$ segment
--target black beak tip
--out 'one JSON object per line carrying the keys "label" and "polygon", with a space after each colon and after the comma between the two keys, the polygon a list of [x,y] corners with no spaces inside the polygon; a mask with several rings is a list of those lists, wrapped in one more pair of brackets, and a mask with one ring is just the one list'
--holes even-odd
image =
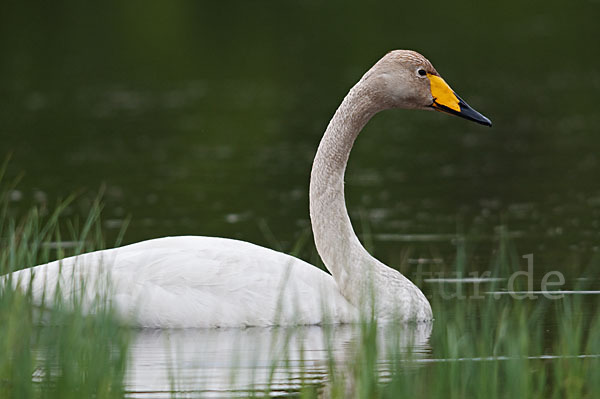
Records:
{"label": "black beak tip", "polygon": [[492,123],[491,120],[486,117],[482,115],[482,120],[480,121],[476,121],[485,126],[492,127]]}
{"label": "black beak tip", "polygon": [[491,127],[492,123],[490,119],[481,114],[468,105],[464,100],[457,96],[459,103],[460,111],[458,115],[470,120],[478,123],[485,126]]}
{"label": "black beak tip", "polygon": [[463,101],[462,100],[459,102],[460,112],[446,106],[434,102],[431,106],[434,110],[441,111],[453,115],[458,116],[485,126],[491,127],[492,124],[491,120],[476,111]]}

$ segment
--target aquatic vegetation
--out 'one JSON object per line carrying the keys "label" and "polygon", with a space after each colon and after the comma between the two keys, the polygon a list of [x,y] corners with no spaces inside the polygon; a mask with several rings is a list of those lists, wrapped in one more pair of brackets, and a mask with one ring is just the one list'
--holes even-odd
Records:
{"label": "aquatic vegetation", "polygon": [[[92,315],[84,316],[75,297],[71,303],[64,303],[58,300],[41,308],[34,305],[29,295],[12,289],[8,280],[2,280],[0,284],[0,398],[79,398],[86,397],[109,398],[124,397],[123,382],[125,373],[130,332],[118,325],[107,302],[98,302]],[[7,201],[7,188],[11,184],[1,184],[4,188],[0,193],[0,275],[5,273],[48,260],[52,257],[61,257],[66,254],[61,245],[64,236],[63,229],[69,232],[68,243],[78,243],[65,251],[74,254],[93,247],[97,248],[103,245],[98,222],[101,207],[96,203],[79,230],[76,220],[58,222],[63,211],[70,203],[71,198],[59,203],[53,212],[47,213],[45,209],[33,208],[23,216],[13,215]],[[0,168],[0,185],[3,172]]]}
{"label": "aquatic vegetation", "polygon": [[[430,295],[436,319],[431,326],[397,324],[379,325],[368,317],[359,325],[260,329],[153,332],[137,331],[119,326],[107,300],[99,300],[94,314],[84,316],[75,297],[71,303],[52,303],[40,308],[33,305],[27,293],[15,292],[6,281],[0,287],[0,397],[37,398],[118,398],[138,395],[145,387],[132,384],[138,352],[149,348],[139,341],[152,341],[156,348],[162,345],[171,365],[165,370],[163,394],[174,397],[207,397],[215,375],[201,375],[209,369],[199,367],[189,372],[190,362],[210,362],[188,347],[175,345],[178,335],[183,343],[203,341],[212,346],[212,339],[229,336],[229,341],[265,354],[264,358],[243,358],[243,351],[236,352],[239,357],[222,370],[234,389],[221,391],[222,396],[243,396],[258,397],[288,395],[298,397],[364,398],[431,397],[449,398],[486,397],[592,398],[600,395],[600,320],[598,295],[566,295],[561,299],[516,299],[508,295],[484,294],[501,290],[503,282],[491,280],[481,295],[448,299],[444,290],[434,289]],[[94,203],[88,217],[80,221],[62,216],[73,198],[60,202],[52,212],[35,207],[21,216],[10,209],[6,191],[13,185],[4,182],[0,197],[0,274],[51,259],[105,247],[99,222],[101,206],[99,200]],[[492,262],[494,276],[506,277],[519,268],[514,251],[506,235],[498,236],[498,250]],[[597,280],[598,261],[592,258],[586,278],[575,285],[574,290],[589,289]],[[465,272],[469,253],[458,244],[455,271]],[[299,251],[306,241],[304,236],[293,251]],[[144,358],[152,366],[157,357]],[[242,375],[250,369],[250,377]],[[65,248],[60,243],[72,243]]]}

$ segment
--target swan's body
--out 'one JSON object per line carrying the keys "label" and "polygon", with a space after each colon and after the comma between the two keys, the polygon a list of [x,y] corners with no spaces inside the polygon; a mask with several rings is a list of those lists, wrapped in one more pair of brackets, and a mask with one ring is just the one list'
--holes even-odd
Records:
{"label": "swan's body", "polygon": [[[104,281],[108,280],[108,293],[117,312],[130,324],[147,327],[202,327],[297,324],[343,323],[357,321],[363,311],[381,320],[426,321],[432,319],[431,306],[419,288],[397,271],[384,265],[366,251],[354,233],[345,205],[343,183],[344,174],[351,148],[360,131],[374,114],[384,109],[395,108],[435,109],[462,116],[489,125],[489,120],[474,111],[454,94],[424,57],[415,52],[399,50],[389,53],[370,69],[350,91],[333,117],[322,139],[313,164],[310,187],[310,213],[317,249],[332,276],[294,257],[241,241],[208,237],[170,237],[146,241],[119,248],[84,254],[13,273],[12,280],[24,288],[35,273],[32,286],[33,296],[37,301],[54,296],[56,283],[61,280],[61,294],[66,295],[81,289],[89,301],[104,287]],[[88,281],[84,288],[70,284],[73,276]]]}
{"label": "swan's body", "polygon": [[[13,278],[22,278],[28,284],[30,272],[34,272],[33,298],[41,298],[44,290],[48,290],[46,295],[52,297],[59,275],[61,290],[73,293],[72,280],[75,276],[75,290],[79,290],[79,279],[92,281],[85,289],[86,303],[91,304],[96,294],[108,289],[113,299],[113,305],[123,320],[142,327],[225,327],[303,324],[318,324],[322,322],[322,312],[326,311],[332,322],[345,323],[356,320],[356,311],[340,293],[332,276],[303,261],[283,253],[242,241],[214,237],[180,236],[149,240],[118,248],[94,252],[53,262],[15,273]],[[106,287],[102,278],[108,268],[111,283]]]}

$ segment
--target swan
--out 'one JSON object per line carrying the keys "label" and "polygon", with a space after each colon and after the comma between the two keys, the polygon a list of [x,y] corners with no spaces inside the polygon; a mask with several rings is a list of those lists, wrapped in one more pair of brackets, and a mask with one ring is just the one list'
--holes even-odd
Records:
{"label": "swan", "polygon": [[379,111],[396,108],[434,110],[458,116],[489,126],[491,122],[456,95],[424,56],[411,50],[394,50],[382,57],[347,94],[328,125],[316,152],[311,172],[309,198],[310,218],[317,250],[330,274],[295,257],[246,242],[224,238],[197,236],[163,237],[116,248],[82,254],[15,272],[4,277],[15,287],[31,290],[33,300],[40,305],[57,297],[71,298],[78,293],[89,309],[101,291],[107,294],[118,316],[127,324],[140,327],[166,328],[266,326],[356,322],[365,309],[379,321],[394,320],[424,322],[432,320],[431,306],[421,290],[407,278],[370,255],[355,234],[346,208],[344,196],[344,175],[351,148],[361,129]]}

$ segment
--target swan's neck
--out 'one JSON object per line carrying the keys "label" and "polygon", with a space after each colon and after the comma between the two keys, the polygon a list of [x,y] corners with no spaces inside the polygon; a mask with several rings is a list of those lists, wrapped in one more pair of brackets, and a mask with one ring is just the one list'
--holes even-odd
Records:
{"label": "swan's neck", "polygon": [[310,216],[317,249],[324,263],[335,279],[343,295],[351,302],[357,305],[359,293],[363,292],[360,285],[379,268],[387,268],[368,253],[361,244],[353,229],[346,207],[344,195],[344,174],[351,149],[358,134],[372,116],[383,108],[374,100],[371,92],[363,79],[350,90],[330,122],[319,145],[312,168],[310,186]]}

